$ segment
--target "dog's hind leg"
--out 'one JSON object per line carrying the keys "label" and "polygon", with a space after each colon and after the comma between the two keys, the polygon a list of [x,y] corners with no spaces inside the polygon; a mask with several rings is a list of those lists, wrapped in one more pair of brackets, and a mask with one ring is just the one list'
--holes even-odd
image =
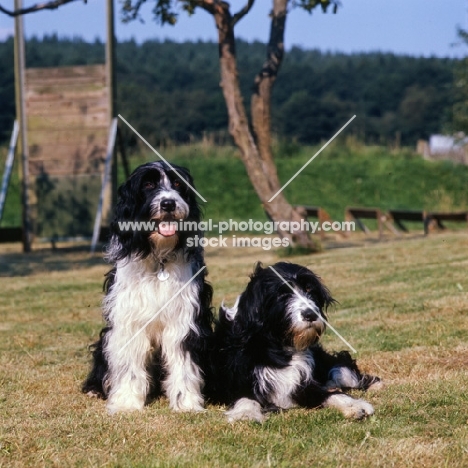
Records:
{"label": "dog's hind leg", "polygon": [[358,390],[378,389],[382,387],[382,383],[379,377],[361,373],[355,361],[347,351],[343,351],[336,353],[329,353],[319,346],[313,347],[313,353],[315,362],[314,375],[314,379],[326,388],[331,390],[336,389],[344,390],[349,389],[360,389]]}
{"label": "dog's hind leg", "polygon": [[106,334],[110,331],[110,327],[106,327],[101,330],[99,339],[97,342],[90,346],[92,352],[93,360],[92,368],[82,386],[82,392],[91,397],[106,398],[106,396],[103,385],[104,378],[108,371],[108,364],[103,351],[103,347]]}
{"label": "dog's hind leg", "polygon": [[368,390],[379,390],[383,385],[381,379],[378,377],[367,374],[363,374],[345,366],[336,366],[331,369],[329,373],[329,379],[326,384],[327,388],[351,389]]}

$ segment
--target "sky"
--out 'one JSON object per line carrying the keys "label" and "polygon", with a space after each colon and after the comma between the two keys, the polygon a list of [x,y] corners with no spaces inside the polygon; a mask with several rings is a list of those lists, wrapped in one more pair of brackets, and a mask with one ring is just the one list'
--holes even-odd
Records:
{"label": "sky", "polygon": [[[467,55],[467,47],[453,45],[457,42],[456,27],[468,28],[468,0],[341,0],[341,7],[336,15],[323,13],[318,9],[311,15],[294,8],[288,17],[285,38],[286,49],[296,45],[306,49],[317,48],[324,51],[349,53],[379,51],[418,56],[457,57]],[[87,4],[80,2],[70,3],[53,12],[43,11],[25,16],[24,29],[27,37],[56,33],[61,37],[81,37],[89,42],[98,38],[105,40],[105,14],[106,0],[88,0]],[[217,35],[212,17],[199,9],[191,19],[182,10],[175,26],[161,26],[153,21],[150,8],[153,2],[149,0],[142,10],[143,23],[137,21],[124,25],[120,19],[120,0],[115,0],[116,20],[116,35],[118,40],[134,39],[138,42],[156,38],[162,40],[168,38],[177,41],[191,40],[196,41],[200,39],[216,41]],[[250,41],[255,40],[266,41],[268,37],[271,0],[257,0],[251,12],[238,24],[236,36]],[[0,14],[0,41],[13,33],[14,21],[7,16]],[[245,4],[246,0],[231,0],[232,12],[236,11]],[[0,0],[0,4],[7,8],[13,6],[14,0]],[[25,7],[36,3],[40,0],[22,0]]]}

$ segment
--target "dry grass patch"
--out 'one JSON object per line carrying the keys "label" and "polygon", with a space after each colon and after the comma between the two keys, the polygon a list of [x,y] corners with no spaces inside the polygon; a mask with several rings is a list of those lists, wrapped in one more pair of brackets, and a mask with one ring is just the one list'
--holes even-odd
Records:
{"label": "dry grass patch", "polygon": [[[107,269],[100,255],[90,256],[85,249],[76,248],[54,252],[42,249],[26,256],[19,253],[17,245],[2,247],[0,253],[0,397],[0,467],[82,466],[163,467],[262,467],[271,466],[306,467],[464,467],[468,453],[468,375],[468,282],[465,275],[468,262],[468,235],[459,232],[381,242],[353,240],[354,247],[326,250],[318,255],[295,257],[288,260],[307,265],[322,277],[340,303],[328,315],[335,326],[358,351],[357,357],[362,368],[385,379],[387,385],[379,392],[371,392],[366,397],[376,408],[376,415],[363,422],[346,421],[333,409],[310,411],[299,409],[272,416],[262,425],[242,421],[231,426],[224,421],[223,408],[212,406],[203,414],[176,414],[170,411],[165,399],[152,403],[143,413],[108,417],[103,401],[86,398],[78,390],[87,371],[89,359],[87,345],[95,339],[102,324],[99,308],[103,276]],[[257,259],[269,265],[279,259],[274,252],[244,248],[207,251],[206,259],[218,306],[223,299],[230,305],[243,289]],[[322,342],[329,349],[344,349],[344,344],[329,331]]]}

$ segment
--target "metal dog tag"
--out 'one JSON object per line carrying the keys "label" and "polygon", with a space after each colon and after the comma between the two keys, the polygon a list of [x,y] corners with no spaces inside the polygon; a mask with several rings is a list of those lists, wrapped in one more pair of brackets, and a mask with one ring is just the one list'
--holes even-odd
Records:
{"label": "metal dog tag", "polygon": [[165,270],[164,265],[165,264],[161,264],[160,267],[160,269],[157,275],[157,278],[161,281],[166,281],[169,277],[170,276],[168,272]]}

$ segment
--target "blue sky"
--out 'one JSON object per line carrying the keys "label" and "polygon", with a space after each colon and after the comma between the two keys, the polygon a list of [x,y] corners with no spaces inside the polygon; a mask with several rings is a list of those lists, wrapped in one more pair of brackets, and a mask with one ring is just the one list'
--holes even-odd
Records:
{"label": "blue sky", "polygon": [[[294,9],[289,16],[286,28],[286,47],[298,45],[304,48],[317,48],[328,51],[356,52],[367,51],[382,51],[403,54],[446,57],[460,56],[468,53],[465,47],[452,47],[456,39],[456,27],[460,26],[468,29],[468,0],[341,0],[342,6],[337,14],[323,14],[318,10],[311,15]],[[27,36],[56,33],[60,36],[80,36],[87,40],[105,37],[105,0],[88,0],[87,6],[80,2],[69,4],[54,12],[39,12],[25,17],[25,31]],[[151,19],[151,1],[142,10],[145,23],[121,24],[119,17],[119,0],[116,0],[116,33],[119,40],[134,38],[139,42],[156,38],[169,38],[177,41],[190,40],[216,40],[216,31],[211,16],[200,10],[191,19],[182,11],[177,26],[160,26]],[[257,0],[251,13],[238,25],[237,36],[249,40],[266,40],[269,28],[268,14],[271,0]],[[0,14],[0,40],[13,32],[13,20]],[[232,0],[233,11],[244,5],[246,0]],[[6,7],[13,5],[13,0],[0,0],[0,4]],[[34,4],[37,0],[23,0],[24,5]]]}

